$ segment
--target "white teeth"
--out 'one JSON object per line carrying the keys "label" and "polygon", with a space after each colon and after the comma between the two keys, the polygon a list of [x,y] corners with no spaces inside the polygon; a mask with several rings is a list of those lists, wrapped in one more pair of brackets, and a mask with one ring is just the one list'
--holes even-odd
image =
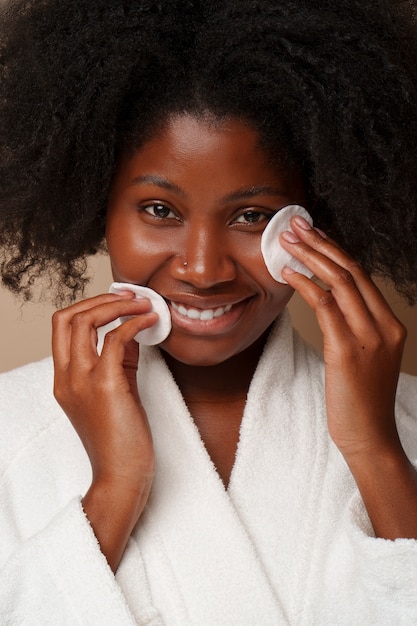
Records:
{"label": "white teeth", "polygon": [[195,309],[189,309],[187,312],[187,316],[192,319],[200,319],[200,313]]}
{"label": "white teeth", "polygon": [[214,315],[214,314],[213,310],[209,309],[207,310],[205,310],[201,313],[200,318],[202,320],[209,320],[213,319]]}
{"label": "white teeth", "polygon": [[192,308],[188,309],[185,306],[171,302],[172,308],[176,311],[185,316],[191,318],[189,319],[208,321],[220,317],[231,310],[232,305],[227,305],[223,307],[219,307],[215,309],[196,309]]}

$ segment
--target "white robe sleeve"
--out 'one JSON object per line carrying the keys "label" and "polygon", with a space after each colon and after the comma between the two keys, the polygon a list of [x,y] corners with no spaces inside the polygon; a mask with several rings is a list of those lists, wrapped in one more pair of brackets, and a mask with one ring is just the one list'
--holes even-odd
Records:
{"label": "white robe sleeve", "polygon": [[[42,530],[21,544],[12,554],[0,570],[0,623],[9,626],[23,625],[62,626],[78,624],[88,626],[130,626],[137,625],[158,626],[162,623],[152,605],[144,606],[140,616],[134,617],[118,584],[100,549],[92,529],[83,511],[80,500],[75,498]],[[139,587],[136,594],[141,595]]]}
{"label": "white robe sleeve", "polygon": [[[345,531],[346,549],[352,556],[353,568],[350,579],[352,587],[357,587],[357,597],[363,599],[363,609],[364,623],[376,623],[374,615],[378,615],[378,623],[405,625],[417,623],[417,539],[400,538],[393,541],[375,537],[371,522],[359,494],[355,494],[351,499],[347,510]],[[400,436],[407,455],[415,467],[417,467],[417,426],[416,422],[417,406],[417,386],[415,378],[404,374],[400,378],[397,399],[397,422]]]}
{"label": "white robe sleeve", "polygon": [[132,556],[127,548],[119,570],[125,570],[124,559],[136,565],[129,568],[131,586],[126,590],[126,580],[115,577],[109,567],[82,507],[80,494],[85,492],[91,482],[91,467],[81,442],[52,395],[53,371],[51,359],[46,360],[0,375],[0,626],[131,626],[135,625],[160,626],[161,622],[153,605],[140,552]]}
{"label": "white robe sleeve", "polygon": [[349,511],[351,527],[350,538],[350,546],[355,556],[355,567],[357,576],[352,579],[362,586],[362,592],[369,602],[374,598],[378,598],[381,605],[379,610],[386,623],[406,624],[417,623],[417,541],[413,539],[397,539],[393,541],[375,537],[370,522],[360,498],[356,496],[350,503]]}

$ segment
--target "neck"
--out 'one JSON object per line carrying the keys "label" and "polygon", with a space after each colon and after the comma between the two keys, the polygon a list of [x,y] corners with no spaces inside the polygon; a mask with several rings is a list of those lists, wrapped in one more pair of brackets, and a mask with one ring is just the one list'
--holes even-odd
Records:
{"label": "neck", "polygon": [[239,437],[240,427],[249,387],[264,347],[268,334],[268,330],[257,341],[244,351],[219,364],[211,366],[193,366],[179,362],[166,353],[162,353],[180,389],[207,451],[222,481],[227,489],[234,462]]}
{"label": "neck", "polygon": [[201,401],[208,401],[215,402],[216,398],[221,399],[227,398],[231,399],[246,396],[269,333],[269,329],[255,342],[244,351],[219,364],[208,366],[195,366],[181,363],[167,353],[163,352],[165,360],[184,397],[189,400],[196,402]]}

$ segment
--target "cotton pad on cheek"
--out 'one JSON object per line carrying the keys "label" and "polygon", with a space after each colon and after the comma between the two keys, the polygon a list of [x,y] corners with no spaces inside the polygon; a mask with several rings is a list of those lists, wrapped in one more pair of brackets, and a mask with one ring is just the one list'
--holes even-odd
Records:
{"label": "cotton pad on cheek", "polygon": [[[158,314],[158,321],[151,327],[139,332],[135,337],[136,342],[146,345],[156,345],[162,343],[167,337],[171,330],[171,315],[167,304],[160,294],[149,288],[128,283],[112,283],[109,290],[110,293],[118,294],[123,291],[130,291],[134,293],[137,299],[145,297],[149,299],[151,303],[151,311]],[[120,322],[125,321],[129,317],[121,317]]]}
{"label": "cotton pad on cheek", "polygon": [[288,205],[277,212],[268,224],[263,233],[261,241],[261,250],[266,267],[273,278],[280,283],[288,284],[281,274],[282,269],[286,266],[290,267],[295,271],[303,274],[309,278],[314,275],[306,266],[296,259],[283,249],[279,241],[279,235],[285,231],[289,231],[293,232],[290,223],[291,218],[296,215],[302,216],[312,226],[313,220],[307,211],[301,205]]}

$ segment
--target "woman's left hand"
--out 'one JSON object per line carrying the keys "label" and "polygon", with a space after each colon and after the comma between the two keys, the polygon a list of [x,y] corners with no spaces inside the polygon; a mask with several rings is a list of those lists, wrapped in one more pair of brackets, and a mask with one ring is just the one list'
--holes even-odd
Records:
{"label": "woman's left hand", "polygon": [[288,232],[282,234],[280,239],[283,247],[306,265],[327,288],[287,268],[282,273],[289,284],[294,287],[314,311],[323,334],[324,346],[326,404],[329,433],[344,457],[357,484],[377,537],[388,539],[405,538],[417,539],[417,473],[403,450],[397,431],[394,413],[396,390],[406,332],[371,279],[360,266],[333,241],[298,217],[294,217],[291,223],[295,236]]}
{"label": "woman's left hand", "polygon": [[359,455],[366,455],[398,448],[398,438],[395,424],[394,409],[396,389],[406,335],[406,330],[393,313],[377,287],[359,265],[334,242],[310,226],[301,217],[294,217],[291,224],[295,234],[283,233],[281,243],[286,250],[304,263],[328,289],[301,275],[285,268],[283,274],[290,285],[295,288],[314,311],[323,334],[324,348],[326,400],[329,434],[347,460]]}

